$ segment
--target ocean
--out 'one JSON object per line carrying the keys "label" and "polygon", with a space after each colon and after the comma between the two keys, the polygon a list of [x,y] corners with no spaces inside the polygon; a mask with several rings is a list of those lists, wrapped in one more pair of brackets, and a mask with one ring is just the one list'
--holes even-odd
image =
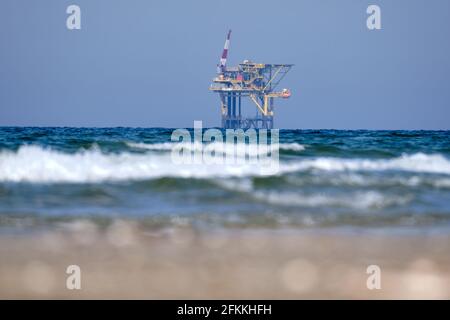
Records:
{"label": "ocean", "polygon": [[[170,155],[175,143],[170,141],[173,129],[157,128],[41,128],[1,127],[0,132],[0,230],[44,228],[56,223],[81,219],[88,219],[100,225],[117,218],[135,220],[149,227],[191,226],[197,228],[330,228],[338,227],[376,229],[390,227],[435,229],[450,226],[450,131],[292,130],[279,130],[279,171],[272,174],[261,174],[256,165],[182,166],[172,162]],[[222,142],[214,142],[216,149],[225,150]]]}

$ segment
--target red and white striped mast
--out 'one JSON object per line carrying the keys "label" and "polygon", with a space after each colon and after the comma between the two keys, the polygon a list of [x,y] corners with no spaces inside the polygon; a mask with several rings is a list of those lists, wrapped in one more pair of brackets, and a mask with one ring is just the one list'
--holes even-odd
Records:
{"label": "red and white striped mast", "polygon": [[231,30],[229,30],[227,36],[224,46],[224,47],[220,61],[220,62],[217,68],[217,73],[220,74],[221,74],[226,71],[226,64],[229,47],[230,44]]}

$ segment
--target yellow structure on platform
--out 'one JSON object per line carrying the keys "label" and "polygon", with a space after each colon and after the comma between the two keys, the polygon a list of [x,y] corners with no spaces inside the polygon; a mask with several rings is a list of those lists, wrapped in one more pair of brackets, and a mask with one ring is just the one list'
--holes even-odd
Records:
{"label": "yellow structure on platform", "polygon": [[[246,60],[237,67],[224,69],[218,76],[214,78],[210,90],[219,94],[221,102],[222,120],[222,128],[264,128],[269,129],[273,128],[274,104],[274,98],[289,98],[291,94],[287,88],[279,92],[275,91],[276,87],[293,65],[291,64],[270,64],[256,63]],[[256,107],[258,112],[255,118],[242,118],[241,101],[243,97],[249,97]]]}

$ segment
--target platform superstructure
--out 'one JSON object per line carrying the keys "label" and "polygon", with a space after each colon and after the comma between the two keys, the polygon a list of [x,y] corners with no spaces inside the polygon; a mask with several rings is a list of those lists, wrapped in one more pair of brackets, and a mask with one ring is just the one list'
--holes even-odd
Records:
{"label": "platform superstructure", "polygon": [[[289,89],[283,89],[280,91],[275,91],[278,85],[291,68],[293,64],[276,64],[256,63],[249,60],[245,60],[236,67],[227,67],[226,65],[230,43],[231,29],[228,33],[223,52],[219,63],[217,67],[217,75],[213,80],[210,90],[219,94],[221,105],[222,127],[226,129],[249,128],[260,128],[269,129],[273,128],[274,110],[274,98],[288,98],[292,95]],[[249,99],[256,108],[256,112],[255,116],[243,116],[243,98]]]}

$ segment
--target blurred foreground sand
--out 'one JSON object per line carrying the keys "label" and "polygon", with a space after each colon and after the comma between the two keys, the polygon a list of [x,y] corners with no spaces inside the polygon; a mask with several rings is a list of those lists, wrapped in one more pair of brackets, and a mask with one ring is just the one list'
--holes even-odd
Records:
{"label": "blurred foreground sand", "polygon": [[[450,234],[428,235],[424,233],[395,235],[391,233],[350,233],[328,230],[261,230],[237,229],[217,231],[200,231],[189,228],[162,229],[158,230],[145,228],[132,221],[116,221],[109,226],[101,229],[89,221],[78,221],[62,225],[49,231],[0,235],[0,298],[53,298],[72,299],[81,298],[196,299],[233,298],[254,299],[355,298],[359,299],[400,298],[450,298]],[[81,290],[66,290],[66,267],[74,264],[81,266]],[[366,267],[373,264],[380,265],[382,290],[368,290],[366,286]]]}

